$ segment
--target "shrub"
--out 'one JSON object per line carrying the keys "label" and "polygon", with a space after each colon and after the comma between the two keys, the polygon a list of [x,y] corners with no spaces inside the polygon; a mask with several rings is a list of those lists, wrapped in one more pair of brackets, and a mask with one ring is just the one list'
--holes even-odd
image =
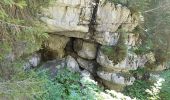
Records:
{"label": "shrub", "polygon": [[124,100],[133,100],[129,97],[124,95],[113,90],[108,90],[104,91],[97,83],[88,76],[84,76],[82,77],[79,73],[75,73],[68,70],[69,69],[64,68],[59,70],[58,71],[57,75],[53,78],[52,79],[49,72],[48,74],[48,70],[44,70],[32,71],[25,73],[26,72],[21,72],[15,75],[15,77],[9,81],[1,81],[0,84],[0,99],[5,98],[5,99],[14,100],[21,100],[25,99],[32,100],[101,100],[105,99]]}
{"label": "shrub", "polygon": [[162,87],[160,91],[160,95],[159,93],[161,99],[164,100],[169,100],[170,98],[170,94],[169,96],[170,92],[170,70],[165,70],[167,71],[163,71],[160,76],[165,79],[165,80],[162,85]]}
{"label": "shrub", "polygon": [[150,82],[141,80],[136,80],[133,85],[125,87],[125,90],[123,92],[124,94],[129,96],[133,98],[136,98],[140,100],[147,100],[148,95],[149,96],[145,91],[145,90],[150,88],[151,84]]}
{"label": "shrub", "polygon": [[161,87],[162,89],[162,84],[165,80],[162,78],[158,78],[156,82],[156,84],[155,82],[153,86],[151,86],[151,89],[147,89],[145,90],[149,95],[149,97],[146,97],[150,100],[160,100],[161,99],[159,95],[160,91]]}

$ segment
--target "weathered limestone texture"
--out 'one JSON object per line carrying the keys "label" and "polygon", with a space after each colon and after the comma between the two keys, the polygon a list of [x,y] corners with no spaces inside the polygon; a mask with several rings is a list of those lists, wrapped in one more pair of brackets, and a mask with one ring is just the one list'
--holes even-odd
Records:
{"label": "weathered limestone texture", "polygon": [[95,59],[97,50],[97,44],[85,41],[78,39],[74,41],[74,49],[79,56],[86,59]]}
{"label": "weathered limestone texture", "polygon": [[[55,32],[56,34],[67,35],[71,37],[84,38],[85,34],[87,34],[89,30],[89,26],[88,26],[90,23],[93,11],[93,4],[96,3],[92,0],[56,0],[56,3],[52,6],[47,9],[43,9],[45,10],[43,12],[44,16],[40,18],[47,24],[48,30],[50,32]],[[75,34],[76,31],[77,37]],[[65,33],[66,32],[68,33]]]}
{"label": "weathered limestone texture", "polygon": [[[133,84],[135,78],[131,75],[126,75],[129,74],[129,70],[135,70],[140,67],[144,67],[146,62],[151,62],[154,60],[149,58],[147,55],[138,55],[134,52],[129,50],[142,42],[140,40],[138,34],[134,34],[133,31],[139,24],[139,14],[133,13],[126,7],[119,4],[115,5],[115,4],[105,0],[57,0],[54,4],[46,9],[43,9],[42,14],[41,20],[46,24],[47,28],[47,32],[52,33],[53,34],[48,43],[48,48],[56,53],[53,54],[62,58],[65,54],[64,49],[71,37],[73,41],[69,42],[70,46],[68,50],[74,54],[74,58],[70,56],[67,56],[66,65],[74,70],[79,72],[80,69],[86,70],[91,73],[97,75],[105,86],[112,89],[121,90],[124,86]],[[105,52],[103,51],[103,47],[105,48]]]}

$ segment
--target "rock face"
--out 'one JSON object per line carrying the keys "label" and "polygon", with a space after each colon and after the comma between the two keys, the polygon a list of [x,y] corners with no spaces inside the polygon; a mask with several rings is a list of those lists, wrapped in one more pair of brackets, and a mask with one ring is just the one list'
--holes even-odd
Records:
{"label": "rock face", "polygon": [[[120,25],[126,21],[130,13],[130,10],[125,7],[121,5],[115,5],[112,3],[107,2],[104,4],[104,2],[103,3],[101,2],[100,1],[98,8],[97,14],[97,18],[96,20],[97,26],[96,30],[99,32],[114,32],[118,29]],[[105,0],[100,0],[102,1]]]}
{"label": "rock face", "polygon": [[127,45],[129,49],[136,46],[138,44],[142,44],[140,43],[141,41],[139,38],[139,34],[137,34],[129,33],[126,40],[125,44]]}
{"label": "rock face", "polygon": [[106,54],[105,56],[100,50],[98,53],[97,60],[97,62],[102,66],[106,68],[107,68],[117,71],[124,71],[126,72],[130,70],[135,70],[139,67],[144,66],[144,65],[147,61],[147,59],[143,56],[144,57],[138,56],[137,55],[133,53],[134,54],[128,53],[127,55],[124,60],[123,60],[117,64],[114,64],[113,61],[108,58]]}
{"label": "rock face", "polygon": [[97,44],[93,43],[92,43],[78,39],[74,41],[74,49],[80,57],[87,59],[95,59],[97,50]]}
{"label": "rock face", "polygon": [[93,3],[96,3],[92,0],[57,0],[55,4],[47,9],[44,9],[43,13],[45,16],[41,18],[47,25],[48,29],[48,31],[53,32],[57,33],[55,34],[65,35],[70,37],[85,38],[85,37],[89,30],[89,26],[88,26],[90,23],[93,11]]}
{"label": "rock face", "polygon": [[98,71],[97,73],[99,77],[100,77],[105,80],[110,81],[117,84],[124,85],[132,85],[135,80],[135,78],[130,76],[121,75],[120,73],[110,73],[102,71]]}
{"label": "rock face", "polygon": [[130,15],[132,16],[128,16],[128,18],[122,25],[122,29],[127,32],[132,32],[138,24],[139,22],[139,15],[135,14]]}
{"label": "rock face", "polygon": [[[116,32],[118,28],[122,25],[123,25],[129,29],[133,30],[137,25],[138,23],[137,16],[131,16],[131,12],[130,11],[127,7],[119,5],[115,5],[112,3],[106,2],[105,4],[105,0],[100,0],[98,3],[98,0],[76,0],[72,1],[68,0],[57,0],[53,5],[45,9],[45,7],[43,10],[41,20],[47,25],[47,31],[55,34],[62,35],[69,37],[73,37],[78,38],[87,39],[91,41],[95,41],[103,45],[114,45],[117,43],[119,36]],[[131,23],[129,24],[125,24],[125,22]]]}
{"label": "rock face", "polygon": [[64,57],[65,53],[65,48],[68,42],[70,52],[67,54],[72,56],[66,56],[66,66],[72,70],[77,72],[81,72],[81,70],[85,70],[99,77],[103,84],[109,88],[121,91],[124,86],[133,84],[135,79],[131,74],[130,76],[129,70],[135,70],[140,67],[144,67],[146,62],[152,62],[154,59],[149,59],[149,55],[138,55],[134,52],[130,50],[140,43],[139,35],[132,32],[139,23],[139,14],[133,13],[126,7],[119,4],[116,5],[106,0],[57,0],[53,5],[49,7],[42,10],[42,15],[41,20],[46,24],[47,28],[47,32],[52,34],[47,43],[47,48],[52,51],[54,55],[60,58]]}
{"label": "rock face", "polygon": [[103,45],[113,46],[116,45],[119,39],[119,33],[118,33],[104,32],[103,33],[99,33],[95,34],[94,38],[96,42],[97,42]]}

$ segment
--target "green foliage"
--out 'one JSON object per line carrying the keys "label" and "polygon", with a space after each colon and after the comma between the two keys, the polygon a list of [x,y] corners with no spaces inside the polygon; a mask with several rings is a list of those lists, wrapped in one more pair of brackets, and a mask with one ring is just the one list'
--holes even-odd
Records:
{"label": "green foliage", "polygon": [[117,4],[121,4],[128,7],[129,8],[133,11],[135,12],[142,11],[144,11],[147,7],[148,9],[148,6],[151,1],[152,0],[109,0],[107,1],[113,2]]}
{"label": "green foliage", "polygon": [[[77,73],[70,72],[70,71],[64,68],[64,69],[59,70],[56,77],[54,79],[50,79],[49,77],[47,84],[46,82],[45,87],[46,93],[39,97],[37,97],[37,99],[44,100],[58,100],[62,99],[67,100],[91,100],[95,99],[95,95],[94,92],[101,91],[99,87],[95,84],[91,83],[81,79],[80,75]],[[43,76],[42,74],[41,76]]]}
{"label": "green foliage", "polygon": [[58,70],[57,75],[54,77],[52,79],[48,70],[40,70],[27,72],[27,73],[20,70],[10,81],[0,81],[0,99],[17,100],[66,100],[102,100],[107,98],[117,100],[127,100],[125,99],[131,100],[130,97],[124,95],[113,90],[111,90],[103,91],[103,89],[99,87],[95,81],[89,78],[89,76],[83,76],[83,77],[78,73],[71,72],[71,71],[65,68],[63,68]]}
{"label": "green foliage", "polygon": [[[79,74],[70,72],[70,71],[66,69],[63,69],[59,70],[56,77],[52,80],[49,79],[48,83],[45,84],[45,87],[47,91],[41,98],[40,96],[40,100],[44,99],[45,100],[56,100],[64,98],[62,99],[68,99],[72,98],[72,95],[78,95],[80,91],[80,85],[79,81],[80,77]],[[78,96],[77,97],[78,99]]]}
{"label": "green foliage", "polygon": [[[157,55],[156,60],[157,58],[157,62],[161,63],[167,61],[169,58],[170,60],[170,52],[169,54],[170,49],[169,32],[170,32],[169,28],[170,18],[170,11],[169,7],[170,3],[169,0],[106,0],[117,4],[121,4],[130,8],[130,9],[132,13],[139,12],[144,16],[144,23],[140,23],[140,25],[138,25],[139,32],[140,34],[140,38],[142,41],[142,45],[138,46],[132,49],[138,54],[143,54],[147,53],[151,51],[155,53]],[[158,51],[162,50],[161,51],[161,52]]]}
{"label": "green foliage", "polygon": [[[0,2],[0,31],[1,29],[0,36],[0,53],[1,51],[0,58],[1,63],[5,56],[11,52],[14,52],[16,57],[21,55],[23,54],[18,55],[16,54],[20,51],[18,50],[17,49],[18,45],[22,44],[22,48],[20,45],[21,48],[19,49],[24,51],[23,52],[24,54],[28,54],[40,49],[42,41],[49,36],[48,35],[44,30],[43,31],[44,27],[43,24],[39,21],[37,16],[42,6],[46,8],[52,0],[48,1],[42,0],[44,1],[34,0],[3,0],[1,1]],[[22,53],[22,51],[19,52]]]}
{"label": "green foliage", "polygon": [[45,70],[33,71],[25,73],[26,72],[20,71],[21,72],[15,74],[15,78],[14,76],[10,81],[6,81],[0,82],[0,89],[1,87],[0,94],[0,98],[6,98],[16,100],[30,99],[33,100],[62,100],[60,99],[67,100],[94,100],[96,97],[96,93],[103,91],[99,87],[94,81],[86,79],[87,78],[82,79],[78,73],[76,73],[72,72],[65,68],[58,70],[58,71],[57,75],[53,78],[50,77],[50,73],[48,73],[48,70]]}
{"label": "green foliage", "polygon": [[133,85],[129,86],[127,86],[123,92],[124,94],[129,96],[133,98],[135,98],[135,97],[140,100],[147,100],[148,95],[149,96],[145,91],[146,89],[150,88],[151,84],[150,82],[141,80],[136,80]]}
{"label": "green foliage", "polygon": [[[30,92],[29,95],[32,96],[31,92],[34,92],[34,90],[30,90],[27,88],[34,87],[34,84],[31,83],[30,86],[24,82],[35,81],[43,81],[37,77],[35,79],[38,79],[36,80],[32,79],[30,80],[25,78],[22,80],[19,78],[13,81],[11,81],[14,75],[19,75],[17,73],[21,71],[23,74],[23,72],[20,67],[23,63],[23,62],[22,58],[18,58],[22,55],[26,55],[34,52],[40,49],[41,47],[42,42],[47,38],[48,38],[48,34],[46,32],[45,34],[44,25],[39,21],[38,16],[37,16],[42,7],[46,7],[50,4],[52,0],[0,0],[0,51],[0,79],[5,80],[9,80],[4,82],[6,83],[2,83],[2,87],[5,84],[9,84],[8,88],[12,89],[12,91],[9,95],[10,98],[15,98],[15,96],[19,95],[20,91],[23,93],[28,92]],[[20,84],[20,80],[23,87],[24,85],[22,92],[21,90],[22,88],[15,86],[18,81]],[[11,56],[10,60],[6,57]],[[37,87],[42,87],[36,84],[35,86],[37,85]],[[7,90],[7,87],[3,88]],[[13,90],[17,90],[18,91],[13,91]],[[13,61],[14,59],[15,57],[15,61]],[[28,76],[30,76],[29,73]],[[16,87],[11,87],[14,86]],[[27,90],[29,91],[24,91]]]}
{"label": "green foliage", "polygon": [[138,33],[139,34],[139,38],[142,40],[142,44],[139,43],[134,47],[130,49],[137,54],[142,55],[140,54],[145,54],[150,52],[153,51],[154,47],[154,45],[152,41],[152,35],[147,33],[146,31],[142,30],[141,31],[141,26],[139,26],[135,28],[134,32]]}
{"label": "green foliage", "polygon": [[18,74],[17,72],[14,77],[10,80],[6,81],[5,80],[0,82],[0,89],[1,87],[0,94],[0,99],[5,100],[3,99],[14,100],[21,100],[30,99],[34,100],[34,96],[39,96],[43,94],[44,92],[43,83],[47,82],[46,81],[45,79],[41,78],[38,77],[37,73],[36,73],[33,71],[26,73],[24,73],[24,72],[20,70],[19,72],[18,70]]}
{"label": "green foliage", "polygon": [[149,77],[148,76],[144,76],[150,72],[145,68],[139,68],[136,70],[131,70],[130,73],[137,79],[148,80]]}
{"label": "green foliage", "polygon": [[161,100],[169,100],[170,98],[170,94],[169,96],[170,92],[170,70],[166,70],[166,71],[161,72],[160,76],[161,74],[161,77],[165,79],[165,81],[162,86],[161,90],[160,95]]}
{"label": "green foliage", "polygon": [[121,33],[118,43],[116,46],[111,46],[113,47],[109,46],[101,46],[101,49],[103,53],[107,55],[109,59],[110,59],[116,64],[123,60],[124,60],[124,59],[127,55],[127,45],[126,47],[125,43],[124,39],[125,41],[124,37],[125,39],[125,34]]}
{"label": "green foliage", "polygon": [[161,87],[162,89],[162,84],[165,80],[162,78],[157,78],[156,81],[152,87],[151,85],[151,89],[147,89],[145,90],[149,95],[149,97],[146,97],[150,100],[160,100],[161,99],[159,95],[160,91]]}

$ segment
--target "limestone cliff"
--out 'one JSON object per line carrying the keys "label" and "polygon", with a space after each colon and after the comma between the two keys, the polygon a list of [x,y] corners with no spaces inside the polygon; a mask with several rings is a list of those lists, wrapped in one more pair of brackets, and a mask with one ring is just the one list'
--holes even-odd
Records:
{"label": "limestone cliff", "polygon": [[141,45],[141,40],[138,34],[133,31],[138,25],[141,19],[138,13],[134,13],[128,8],[120,4],[116,4],[112,3],[107,0],[57,0],[47,8],[43,8],[40,15],[40,19],[46,26],[45,31],[49,34],[49,38],[44,42],[41,51],[40,49],[41,56],[34,54],[28,57],[27,61],[24,66],[25,70],[26,69],[37,66],[43,58],[44,61],[53,60],[48,62],[53,66],[60,64],[63,66],[66,66],[72,70],[79,72],[86,70],[90,72],[98,81],[108,88],[113,89],[120,91],[122,90],[124,86],[133,84],[135,77],[128,72],[131,70],[136,70],[144,67],[146,62],[155,62],[154,55],[155,54],[151,53],[140,55],[135,53],[132,49],[137,45]]}
{"label": "limestone cliff", "polygon": [[[110,88],[114,87],[117,85],[126,86],[134,83],[135,78],[132,76],[126,77],[122,74],[129,74],[128,71],[131,70],[135,70],[139,67],[143,66],[147,59],[141,57],[129,52],[128,47],[134,46],[137,41],[137,37],[131,37],[133,33],[132,34],[133,29],[137,26],[140,19],[136,14],[131,13],[130,9],[126,7],[119,4],[115,5],[116,4],[103,0],[57,0],[53,5],[48,8],[43,9],[41,20],[46,24],[47,28],[47,32],[49,32],[51,38],[47,42],[48,45],[44,48],[52,48],[50,49],[56,52],[52,54],[56,57],[58,54],[63,56],[59,56],[61,59],[65,55],[74,55],[74,59],[76,59],[80,67],[89,71],[93,74],[98,76],[104,85]],[[112,52],[118,44],[124,46],[122,49],[123,52],[120,52],[121,53],[125,52],[123,58],[116,63],[113,62],[113,60],[119,58],[119,53],[116,51]],[[110,49],[109,53],[118,53],[112,60],[107,53],[103,53],[102,49],[103,45],[105,49]],[[126,37],[122,39],[119,37],[126,35],[130,38]],[[64,47],[69,47],[69,50],[64,49]],[[63,50],[67,50],[64,52],[72,52],[70,53],[64,53]],[[62,35],[62,40],[57,37],[61,37]],[[68,38],[71,38],[69,43]],[[69,45],[65,46],[67,42]],[[108,84],[109,81],[109,86]]]}

